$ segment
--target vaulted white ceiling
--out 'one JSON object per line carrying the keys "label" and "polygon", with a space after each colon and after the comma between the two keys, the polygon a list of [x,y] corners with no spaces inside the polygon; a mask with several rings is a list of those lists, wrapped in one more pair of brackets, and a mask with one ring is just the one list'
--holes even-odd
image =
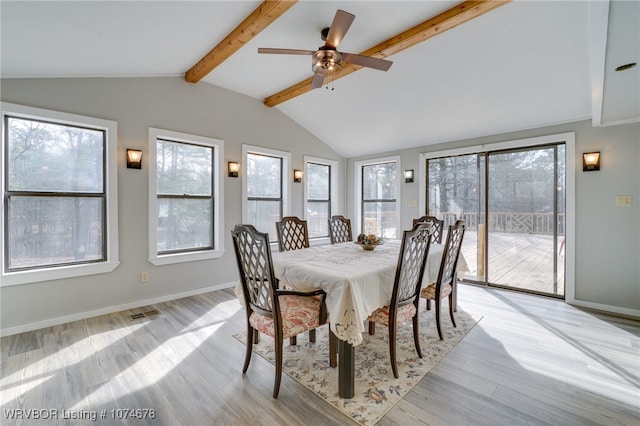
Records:
{"label": "vaulted white ceiling", "polygon": [[[273,107],[283,112],[344,156],[349,157],[592,118],[595,125],[607,125],[640,120],[640,67],[615,73],[616,66],[640,61],[639,1],[514,1],[388,58],[395,63],[388,72],[364,69]],[[107,77],[182,76],[262,3],[258,1],[105,1],[41,2],[1,1],[1,77]],[[325,43],[319,38],[321,29],[330,25],[337,8],[357,16],[338,50],[357,54],[460,3],[451,1],[300,1],[195,85],[212,84],[261,100],[313,75],[309,56],[258,55],[257,47],[269,47],[314,50]]]}

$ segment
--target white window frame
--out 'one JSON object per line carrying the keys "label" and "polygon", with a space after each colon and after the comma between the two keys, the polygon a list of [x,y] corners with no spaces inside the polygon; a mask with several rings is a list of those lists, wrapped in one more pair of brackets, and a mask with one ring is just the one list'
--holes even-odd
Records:
{"label": "white window frame", "polygon": [[566,159],[565,168],[566,172],[565,181],[566,190],[565,203],[565,261],[566,265],[565,278],[565,301],[570,304],[575,304],[575,178],[576,163],[575,152],[575,131],[557,134],[478,145],[456,149],[421,153],[419,163],[419,212],[426,212],[426,163],[428,159],[459,155],[473,154],[480,152],[544,145],[560,142],[564,142]]}
{"label": "white window frame", "polygon": [[[224,225],[224,212],[222,208],[222,201],[224,197],[223,173],[224,141],[212,138],[150,127],[148,131],[149,170],[149,261],[156,266],[211,259],[221,257],[224,253],[224,239],[221,232]],[[213,238],[213,249],[178,253],[158,254],[157,248],[157,139],[193,144],[213,148],[213,164],[215,168],[213,172],[213,227],[214,231]]]}
{"label": "white window frame", "polygon": [[356,196],[354,211],[356,219],[354,229],[354,234],[357,235],[363,232],[361,228],[362,216],[362,167],[383,163],[395,162],[397,167],[396,186],[396,209],[395,213],[398,226],[396,238],[402,238],[401,219],[401,208],[402,204],[401,195],[401,181],[404,177],[402,171],[400,156],[389,156],[391,157],[376,158],[354,162],[354,193]]}
{"label": "white window frame", "polygon": [[[106,186],[105,190],[106,198],[106,227],[104,236],[106,243],[105,261],[85,264],[71,265],[65,265],[11,272],[6,271],[4,233],[5,213],[5,201],[3,197],[0,213],[0,220],[2,224],[2,244],[0,244],[0,252],[2,260],[2,278],[0,286],[7,286],[83,276],[112,272],[119,265],[118,240],[117,147],[117,123],[113,121],[8,103],[2,102],[0,106],[2,113],[2,148],[0,152],[0,162],[4,168],[6,151],[5,130],[5,115],[27,119],[40,120],[58,124],[85,127],[104,131],[106,141],[105,154]],[[6,177],[2,175],[2,193],[5,193]]]}
{"label": "white window frame", "polygon": [[[330,167],[330,203],[331,215],[344,214],[340,212],[339,197],[338,180],[339,178],[338,161],[309,156],[305,155],[303,158],[304,164],[304,176],[308,176],[308,167],[309,163],[325,165]],[[308,189],[305,181],[304,187],[303,206],[303,215],[305,220],[307,220]],[[310,245],[312,241],[320,244],[330,242],[330,236],[325,237],[311,238]]]}
{"label": "white window frame", "polygon": [[[289,203],[291,187],[290,182],[293,178],[291,170],[291,152],[282,151],[244,144],[242,146],[242,156],[245,167],[241,167],[242,171],[242,223],[249,223],[247,211],[248,207],[247,186],[247,169],[246,165],[248,164],[247,158],[249,154],[265,155],[280,158],[282,159],[282,213],[284,217],[290,215]],[[275,238],[275,236],[270,236],[270,238]]]}

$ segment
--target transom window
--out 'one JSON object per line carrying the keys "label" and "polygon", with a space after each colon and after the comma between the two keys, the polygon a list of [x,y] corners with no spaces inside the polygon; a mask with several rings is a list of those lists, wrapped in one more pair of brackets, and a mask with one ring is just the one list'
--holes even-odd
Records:
{"label": "transom window", "polygon": [[[100,264],[107,265],[106,270],[112,270],[117,264],[117,241],[117,219],[110,216],[109,211],[117,211],[115,188],[115,157],[115,145],[116,123],[108,121],[3,103],[2,123],[3,127],[3,231],[3,283],[15,284],[42,280],[46,269],[47,279],[58,278],[105,272],[105,268],[77,268],[82,265]],[[50,273],[53,268],[59,272]],[[66,267],[74,266],[73,271]]]}

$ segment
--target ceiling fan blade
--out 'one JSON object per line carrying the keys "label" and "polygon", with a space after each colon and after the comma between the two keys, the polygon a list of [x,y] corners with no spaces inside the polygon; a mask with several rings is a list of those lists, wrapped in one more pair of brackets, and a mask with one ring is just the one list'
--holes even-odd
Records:
{"label": "ceiling fan blade", "polygon": [[258,48],[258,53],[269,54],[282,54],[305,55],[310,55],[316,52],[315,51],[307,50],[292,49],[272,48]]}
{"label": "ceiling fan blade", "polygon": [[325,75],[319,72],[315,72],[314,75],[311,85],[312,90],[313,89],[320,88],[323,84],[324,83]]}
{"label": "ceiling fan blade", "polygon": [[336,50],[339,44],[350,27],[352,23],[356,16],[342,10],[338,9],[335,15],[325,42],[325,46],[331,47]]}
{"label": "ceiling fan blade", "polygon": [[393,63],[392,61],[360,55],[348,53],[341,52],[344,61],[352,64],[362,66],[379,70],[383,71],[387,71]]}

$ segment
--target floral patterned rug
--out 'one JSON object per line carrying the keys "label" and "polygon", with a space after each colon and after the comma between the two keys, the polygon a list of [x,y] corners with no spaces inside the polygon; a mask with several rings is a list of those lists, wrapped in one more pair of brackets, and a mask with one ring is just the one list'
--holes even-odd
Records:
{"label": "floral patterned rug", "polygon": [[[286,340],[283,352],[283,371],[355,421],[366,426],[375,424],[423,378],[477,323],[483,317],[468,313],[459,307],[455,315],[457,328],[453,328],[448,313],[444,308],[441,314],[442,328],[444,340],[439,340],[435,324],[435,310],[425,311],[421,303],[420,320],[420,342],[424,358],[419,358],[415,350],[411,323],[398,325],[397,355],[399,378],[394,378],[389,359],[388,334],[386,327],[377,324],[375,336],[365,335],[363,344],[355,347],[355,394],[353,399],[341,399],[338,395],[338,369],[329,368],[327,326],[317,329],[316,344],[308,342],[308,333],[297,336],[297,346],[290,346]],[[274,364],[273,339],[265,335],[261,335],[260,343],[254,346],[254,352]],[[233,336],[245,345],[246,339],[246,331]]]}

